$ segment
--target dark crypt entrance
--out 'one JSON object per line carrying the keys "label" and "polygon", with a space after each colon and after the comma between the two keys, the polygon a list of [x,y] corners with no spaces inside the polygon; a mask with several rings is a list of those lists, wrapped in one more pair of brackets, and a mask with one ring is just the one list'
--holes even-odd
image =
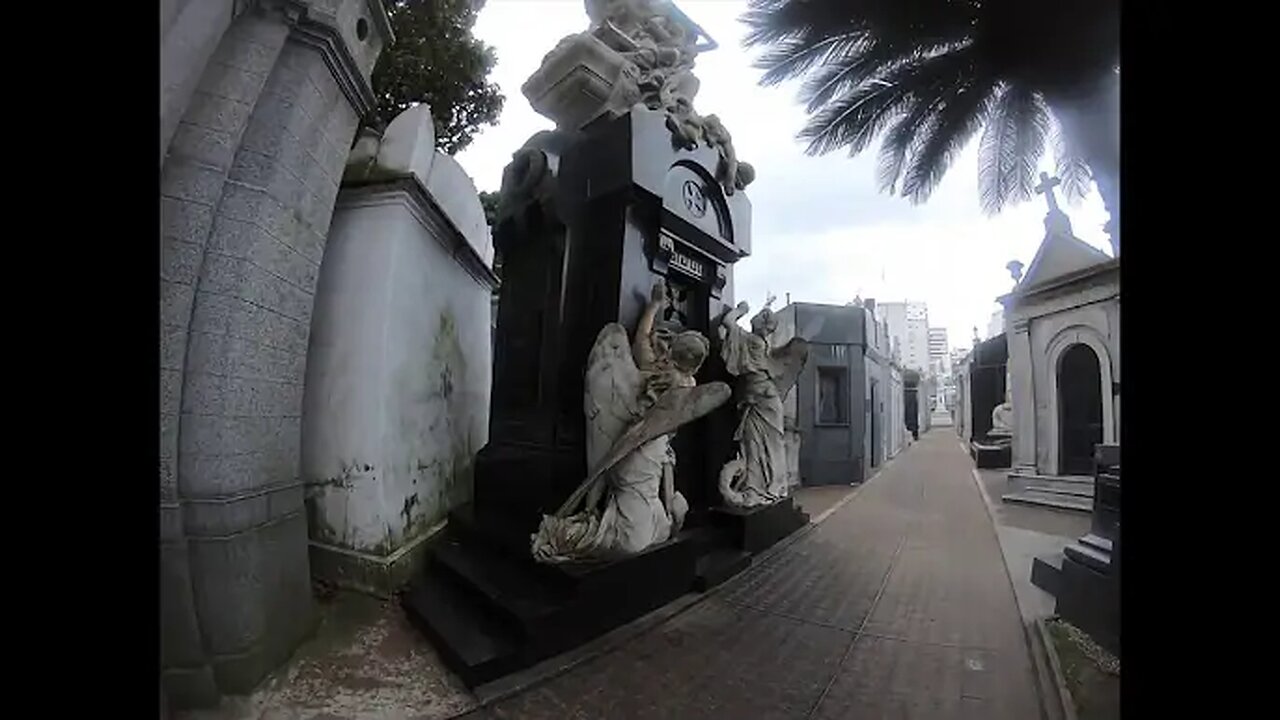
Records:
{"label": "dark crypt entrance", "polygon": [[1092,348],[1083,344],[1074,344],[1066,350],[1059,361],[1057,380],[1059,403],[1059,473],[1066,475],[1092,475],[1094,446],[1103,440],[1103,412],[1100,362]]}

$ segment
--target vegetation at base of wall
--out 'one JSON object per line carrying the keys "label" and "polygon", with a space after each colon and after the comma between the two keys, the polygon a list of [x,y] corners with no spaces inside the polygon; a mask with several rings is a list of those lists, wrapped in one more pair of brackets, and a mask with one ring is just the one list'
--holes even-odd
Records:
{"label": "vegetation at base of wall", "polygon": [[474,0],[394,0],[386,4],[395,40],[380,56],[371,78],[378,108],[369,123],[382,128],[403,111],[419,103],[427,103],[434,122],[436,148],[451,156],[469,145],[480,126],[496,124],[505,100],[496,84],[488,82],[488,77],[498,60],[493,48],[474,37],[472,31],[480,5]]}
{"label": "vegetation at base of wall", "polygon": [[1120,690],[1119,661],[1100,647],[1080,630],[1060,619],[1046,621],[1046,626],[1061,666],[1062,672],[1079,720],[1120,720]]}

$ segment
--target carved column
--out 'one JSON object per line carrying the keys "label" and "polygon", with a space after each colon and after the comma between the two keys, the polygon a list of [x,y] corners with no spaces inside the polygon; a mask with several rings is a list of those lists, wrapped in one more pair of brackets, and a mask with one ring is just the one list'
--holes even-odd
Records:
{"label": "carved column", "polygon": [[1036,445],[1035,400],[1031,343],[1028,320],[1014,320],[1010,325],[1010,334],[1008,338],[1009,368],[1014,421],[1013,453],[1012,462],[1014,471],[1035,472]]}

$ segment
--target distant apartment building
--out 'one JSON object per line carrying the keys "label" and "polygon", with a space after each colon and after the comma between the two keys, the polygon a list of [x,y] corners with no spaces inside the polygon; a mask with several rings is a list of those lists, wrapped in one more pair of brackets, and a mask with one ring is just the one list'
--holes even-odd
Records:
{"label": "distant apartment building", "polygon": [[952,381],[952,361],[947,330],[943,328],[932,328],[928,328],[928,344],[930,364],[930,371],[935,379],[933,407],[935,411],[949,410],[952,406],[954,397],[954,389]]}
{"label": "distant apartment building", "polygon": [[989,339],[1001,334],[1004,332],[1004,316],[1003,309],[996,309],[992,314],[989,320],[986,335],[984,339]]}
{"label": "distant apartment building", "polygon": [[930,362],[930,368],[936,377],[950,376],[951,361],[947,330],[943,328],[931,328],[927,330],[928,342],[928,351]]}
{"label": "distant apartment building", "polygon": [[903,367],[927,373],[930,369],[929,356],[929,333],[927,305],[923,302],[907,301],[880,303],[876,305],[876,314],[887,324],[890,337],[899,349]]}

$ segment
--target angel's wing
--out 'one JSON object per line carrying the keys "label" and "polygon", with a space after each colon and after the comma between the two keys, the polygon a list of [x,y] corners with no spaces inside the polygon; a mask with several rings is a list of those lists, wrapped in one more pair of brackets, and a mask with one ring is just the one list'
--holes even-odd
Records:
{"label": "angel's wing", "polygon": [[630,454],[651,440],[675,432],[679,427],[707,414],[728,401],[732,393],[729,386],[722,382],[713,382],[697,387],[676,387],[665,392],[644,414],[640,419],[625,430],[614,443],[596,462],[589,464],[589,475],[560,508],[556,515],[562,516],[572,511],[604,473]]}
{"label": "angel's wing", "polygon": [[584,408],[587,427],[587,468],[594,467],[624,431],[640,417],[639,399],[641,384],[641,376],[632,356],[631,344],[624,326],[611,322],[600,331],[589,355],[585,379]]}
{"label": "angel's wing", "polygon": [[784,398],[797,381],[809,355],[810,343],[803,338],[797,337],[770,352],[770,362],[772,366],[772,377],[778,389],[779,396]]}
{"label": "angel's wing", "polygon": [[680,427],[709,413],[728,401],[732,393],[728,384],[723,382],[713,382],[695,387],[675,387],[667,390],[639,420],[625,431],[595,465],[590,465],[589,480],[599,476],[632,452],[651,440],[674,432]]}

